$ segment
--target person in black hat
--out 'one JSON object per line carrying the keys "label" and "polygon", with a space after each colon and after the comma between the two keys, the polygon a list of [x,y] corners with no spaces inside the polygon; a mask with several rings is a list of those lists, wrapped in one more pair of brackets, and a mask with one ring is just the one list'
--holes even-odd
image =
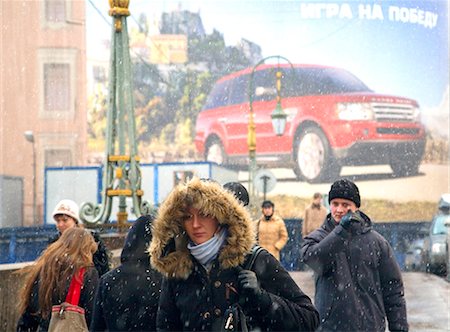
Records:
{"label": "person in black hat", "polygon": [[262,204],[262,215],[257,222],[257,232],[258,242],[260,246],[264,248],[268,251],[276,258],[280,261],[280,253],[282,249],[286,244],[289,238],[286,227],[284,221],[281,217],[274,215],[275,209],[274,203],[269,200],[265,200]]}
{"label": "person in black hat", "polygon": [[247,190],[246,189],[241,183],[237,182],[229,182],[223,185],[223,187],[229,191],[231,191],[238,200],[240,202],[245,206],[248,206],[249,202],[249,195]]}
{"label": "person in black hat", "polygon": [[370,218],[360,210],[361,201],[358,187],[352,182],[346,179],[340,179],[333,183],[329,193],[330,212],[325,220],[322,226],[305,237],[301,251],[302,260],[314,270],[316,281],[315,303],[321,318],[321,324],[318,331],[385,331],[387,318],[389,331],[407,331],[408,327],[403,283],[400,268],[395,258],[393,250],[387,240],[374,230]]}

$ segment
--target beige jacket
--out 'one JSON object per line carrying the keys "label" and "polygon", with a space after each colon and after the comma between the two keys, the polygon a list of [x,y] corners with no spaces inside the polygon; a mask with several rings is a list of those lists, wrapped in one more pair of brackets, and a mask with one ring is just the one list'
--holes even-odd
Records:
{"label": "beige jacket", "polygon": [[305,213],[303,221],[302,230],[302,236],[303,238],[310,233],[321,226],[325,220],[328,213],[327,209],[322,205],[320,205],[320,209],[318,209],[311,204],[305,209]]}
{"label": "beige jacket", "polygon": [[280,252],[287,242],[289,238],[285,224],[282,218],[275,215],[274,214],[268,222],[263,215],[257,222],[258,224],[257,228],[258,236],[258,241],[259,245],[267,250],[276,258],[280,261]]}

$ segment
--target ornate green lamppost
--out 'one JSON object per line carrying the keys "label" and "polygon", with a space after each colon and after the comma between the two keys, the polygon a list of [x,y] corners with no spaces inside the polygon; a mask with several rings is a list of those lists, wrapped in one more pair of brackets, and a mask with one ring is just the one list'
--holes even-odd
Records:
{"label": "ornate green lamppost", "polygon": [[[280,58],[286,61],[293,67],[289,60],[279,55],[274,56],[266,57],[259,61],[253,68],[250,75],[248,92],[249,96],[249,110],[248,133],[248,139],[247,139],[249,154],[249,181],[248,179],[249,187],[250,201],[254,202],[255,195],[254,180],[257,166],[256,163],[256,126],[254,120],[253,99],[255,91],[254,84],[254,76],[256,69],[268,59],[277,58],[279,64]],[[285,130],[287,115],[283,110],[281,103],[281,81],[282,73],[279,66],[276,74],[276,91],[277,93],[275,110],[271,114],[273,128],[276,135],[279,136],[283,135]]]}
{"label": "ornate green lamppost", "polygon": [[86,224],[95,224],[108,223],[113,203],[113,197],[118,197],[119,203],[117,217],[118,225],[122,226],[128,221],[127,205],[126,198],[131,196],[134,214],[138,217],[150,213],[150,204],[142,200],[143,192],[141,188],[141,174],[137,152],[131,63],[130,56],[126,17],[130,15],[128,8],[130,0],[109,0],[110,7],[109,15],[113,17],[113,25],[112,30],[109,87],[109,100],[107,117],[105,161],[103,167],[103,181],[102,200],[100,204],[96,204],[89,202],[83,204],[80,209],[80,217]]}

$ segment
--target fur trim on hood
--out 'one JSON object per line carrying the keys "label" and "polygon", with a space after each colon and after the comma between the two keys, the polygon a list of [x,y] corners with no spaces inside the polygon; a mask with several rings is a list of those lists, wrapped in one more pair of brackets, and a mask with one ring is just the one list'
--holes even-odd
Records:
{"label": "fur trim on hood", "polygon": [[183,221],[187,214],[187,207],[193,207],[199,210],[204,214],[216,218],[220,224],[228,228],[228,236],[218,256],[221,269],[236,267],[244,263],[245,257],[256,243],[254,224],[244,206],[237,201],[232,193],[224,189],[217,182],[195,178],[186,183],[182,183],[176,186],[159,208],[157,216],[153,223],[152,233],[153,238],[149,247],[150,259],[152,267],[167,277],[187,279],[193,269],[192,257],[187,247],[188,238],[183,227]]}

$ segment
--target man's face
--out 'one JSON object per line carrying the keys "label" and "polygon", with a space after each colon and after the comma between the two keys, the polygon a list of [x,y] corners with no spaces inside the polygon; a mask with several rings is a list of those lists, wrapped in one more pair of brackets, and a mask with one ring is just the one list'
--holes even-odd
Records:
{"label": "man's face", "polygon": [[70,228],[75,227],[77,224],[75,219],[67,215],[63,214],[58,214],[54,217],[56,224],[56,226],[58,230],[61,234],[66,230]]}
{"label": "man's face", "polygon": [[188,209],[188,217],[184,221],[184,227],[190,239],[196,244],[201,244],[207,241],[213,237],[218,228],[219,223],[215,218],[202,214],[199,210],[192,207]]}
{"label": "man's face", "polygon": [[313,199],[313,203],[317,205],[320,205],[322,200],[322,197],[317,197]]}
{"label": "man's face", "polygon": [[265,217],[266,216],[272,216],[273,214],[273,207],[271,205],[267,205],[263,207],[262,206],[262,211]]}
{"label": "man's face", "polygon": [[331,200],[330,205],[331,214],[334,219],[337,223],[339,223],[344,215],[349,211],[355,212],[358,209],[353,201],[346,199],[338,198],[334,198],[336,199]]}

